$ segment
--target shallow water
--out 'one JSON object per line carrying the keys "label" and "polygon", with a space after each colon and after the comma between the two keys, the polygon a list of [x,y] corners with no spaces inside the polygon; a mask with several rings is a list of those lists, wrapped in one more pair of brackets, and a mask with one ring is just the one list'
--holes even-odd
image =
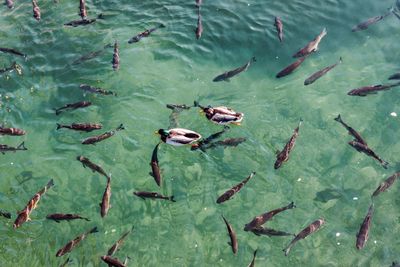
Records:
{"label": "shallow water", "polygon": [[[1,155],[0,209],[11,211],[14,218],[30,198],[53,177],[56,186],[47,192],[32,215],[32,220],[16,230],[12,229],[12,221],[0,217],[0,266],[58,266],[66,259],[55,258],[56,251],[70,240],[96,225],[101,232],[90,236],[68,256],[73,260],[70,266],[104,266],[100,258],[122,233],[134,226],[133,232],[116,255],[120,259],[131,257],[129,266],[248,266],[254,250],[259,249],[255,266],[388,266],[399,258],[400,243],[396,234],[400,229],[399,202],[396,198],[398,184],[378,197],[368,244],[361,252],[355,249],[355,237],[371,203],[370,196],[381,181],[397,170],[399,120],[389,113],[400,113],[399,87],[364,98],[346,96],[348,90],[362,86],[385,83],[388,76],[398,71],[400,22],[395,16],[390,16],[365,31],[351,33],[353,26],[371,17],[384,14],[394,1],[297,0],[289,1],[204,1],[202,8],[204,33],[198,42],[194,35],[197,19],[194,1],[133,1],[129,0],[87,1],[89,18],[103,12],[106,18],[86,27],[66,28],[62,24],[78,18],[79,1],[62,1],[38,1],[43,15],[40,22],[33,20],[31,2],[16,1],[14,10],[0,6],[1,46],[14,48],[28,54],[28,60],[0,53],[0,65],[8,66],[15,59],[23,68],[23,76],[13,73],[0,76],[1,121],[6,125],[26,129],[25,137],[0,137],[1,143],[15,146],[24,141],[29,150]],[[159,191],[153,178],[148,175],[151,153],[158,140],[153,130],[168,127],[170,111],[164,107],[168,103],[190,103],[198,99],[202,105],[225,105],[246,114],[242,126],[233,126],[226,137],[246,137],[247,141],[235,148],[217,148],[204,153],[183,147],[160,146],[159,155],[164,183],[160,192],[175,196],[177,203],[145,200],[133,196],[133,191]],[[278,215],[268,224],[271,228],[296,233],[321,216],[327,221],[321,230],[296,245],[287,258],[282,251],[292,237],[258,237],[241,229],[256,215],[286,205],[292,201],[296,202],[297,208]],[[84,146],[79,143],[91,134],[56,129],[56,122],[100,122],[106,131],[124,123],[126,130],[94,146]],[[352,139],[334,119],[340,113],[345,121],[359,131],[377,153],[391,164],[386,171],[370,158],[355,151],[346,143]],[[325,26],[329,34],[322,40],[318,52],[310,56],[296,72],[282,79],[275,79],[276,73],[294,61],[290,56],[315,37]],[[106,218],[100,219],[99,205],[107,179],[86,169],[75,158],[79,155],[86,156],[112,174],[112,207]],[[180,125],[207,136],[222,129],[201,116],[195,108],[179,116]],[[107,49],[99,58],[74,66],[70,64],[84,54],[98,50],[115,40],[120,42],[121,67],[116,73],[111,69],[112,49]],[[283,148],[300,118],[304,120],[296,146],[287,162],[277,171],[273,169],[275,151]],[[219,206],[215,202],[219,195],[249,175],[254,170],[258,174],[231,200]],[[253,56],[258,60],[246,71],[228,82],[212,83],[216,75],[244,64]],[[46,215],[54,212],[77,213],[89,217],[91,221],[52,222],[45,219]],[[312,73],[338,61],[341,56],[344,62],[312,85],[305,87],[302,82]],[[85,95],[78,87],[82,82],[118,92],[118,97]],[[52,108],[83,100],[93,101],[94,106],[56,116]],[[232,254],[222,214],[229,220],[238,235],[239,249],[237,256]],[[126,43],[131,37],[162,22],[167,26],[135,44]],[[280,16],[284,24],[284,42],[280,45],[273,25],[275,16]]]}

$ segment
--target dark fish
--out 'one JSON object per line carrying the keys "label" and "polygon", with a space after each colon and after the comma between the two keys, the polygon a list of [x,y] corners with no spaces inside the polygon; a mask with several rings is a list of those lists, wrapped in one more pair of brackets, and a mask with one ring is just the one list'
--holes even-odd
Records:
{"label": "dark fish", "polygon": [[119,49],[117,41],[115,41],[114,46],[114,51],[112,63],[113,64],[113,68],[114,70],[118,70],[119,69],[120,61],[119,53]]}
{"label": "dark fish", "polygon": [[195,29],[196,39],[199,40],[201,38],[203,30],[202,19],[202,17],[200,13],[200,8],[198,8],[198,13],[197,28]]}
{"label": "dark fish", "polygon": [[9,9],[12,9],[14,7],[14,3],[13,0],[6,0],[6,3],[5,3]]}
{"label": "dark fish", "polygon": [[32,0],[33,10],[33,17],[38,21],[40,21],[41,17],[40,9],[38,5],[37,4],[36,0]]}
{"label": "dark fish", "polygon": [[252,172],[248,177],[241,182],[230,189],[224,193],[218,198],[216,202],[219,204],[220,204],[228,200],[233,197],[236,193],[240,191],[243,186],[256,174],[256,172]]}
{"label": "dark fish", "polygon": [[293,63],[288,66],[279,72],[276,76],[276,78],[280,78],[286,76],[290,74],[295,70],[303,63],[306,58],[306,56],[300,58]]}
{"label": "dark fish", "polygon": [[362,249],[365,245],[368,239],[369,233],[373,212],[374,205],[372,203],[369,208],[368,212],[362,223],[360,227],[360,229],[357,235],[356,243],[356,247],[358,250]]}
{"label": "dark fish", "polygon": [[166,107],[172,110],[172,111],[169,117],[170,122],[169,129],[174,128],[179,128],[178,115],[179,117],[180,112],[181,112],[185,109],[187,110],[191,108],[191,107],[184,104],[167,104]]}
{"label": "dark fish", "polygon": [[348,92],[348,95],[357,96],[361,96],[363,97],[368,95],[369,94],[375,94],[379,91],[388,90],[392,88],[392,87],[396,87],[400,85],[400,81],[399,83],[397,83],[389,85],[382,85],[368,86],[355,89],[352,90]]}
{"label": "dark fish", "polygon": [[284,41],[283,40],[283,25],[281,19],[279,17],[275,17],[275,21],[274,25],[276,28],[280,42]]}
{"label": "dark fish", "polygon": [[396,80],[400,79],[400,73],[396,73],[392,75],[387,79],[392,80]]}
{"label": "dark fish", "polygon": [[157,154],[160,143],[158,143],[153,150],[150,165],[152,169],[152,172],[148,173],[153,177],[159,187],[160,185],[161,187],[162,179],[159,166],[158,158]]}
{"label": "dark fish", "polygon": [[5,154],[5,152],[12,152],[28,150],[24,145],[24,142],[21,143],[21,144],[16,147],[11,147],[7,145],[3,144],[0,144],[0,153]]}
{"label": "dark fish", "polygon": [[21,66],[20,66],[15,62],[14,61],[11,65],[11,66],[0,69],[0,74],[2,74],[6,72],[11,72],[15,70],[20,76],[22,73],[22,71]]}
{"label": "dark fish", "polygon": [[235,147],[240,144],[246,141],[246,138],[242,137],[238,137],[240,138],[228,138],[220,141],[214,142],[211,145],[211,147],[223,146],[226,147],[230,146],[231,147]]}
{"label": "dark fish", "polygon": [[67,258],[59,267],[64,267],[66,266],[71,262],[73,261],[69,259],[71,258]]}
{"label": "dark fish", "polygon": [[276,215],[280,213],[289,209],[292,209],[296,207],[293,201],[290,204],[284,207],[279,208],[265,213],[258,216],[254,217],[252,221],[245,225],[244,230],[245,231],[251,231],[258,228],[270,220]]}
{"label": "dark fish", "polygon": [[70,252],[83,240],[90,234],[98,232],[97,227],[95,227],[93,228],[87,232],[82,234],[69,242],[62,248],[57,251],[56,256],[57,257],[59,257],[65,255],[65,254]]}
{"label": "dark fish", "polygon": [[67,104],[60,108],[56,109],[55,108],[56,115],[62,114],[61,113],[65,110],[74,110],[80,108],[84,108],[92,105],[92,103],[88,101],[81,101],[79,102]]}
{"label": "dark fish", "polygon": [[4,211],[0,210],[0,216],[10,219],[11,219],[11,213],[9,212]]}
{"label": "dark fish", "polygon": [[280,168],[283,163],[289,160],[289,155],[292,149],[294,148],[295,144],[297,138],[299,133],[299,129],[302,123],[302,119],[301,118],[298,127],[295,129],[293,134],[290,139],[286,144],[282,151],[281,152],[277,152],[277,158],[273,168],[277,169]]}
{"label": "dark fish", "polygon": [[4,126],[0,126],[0,135],[4,135],[17,136],[21,136],[26,134],[26,131],[22,130],[23,129],[13,128],[5,128]]}
{"label": "dark fish", "polygon": [[378,22],[386,17],[391,14],[391,11],[389,11],[389,12],[385,14],[380,16],[376,16],[368,19],[365,21],[357,25],[352,28],[352,32],[355,32],[367,29],[369,26]]}
{"label": "dark fish", "polygon": [[105,49],[112,47],[112,45],[110,44],[106,44],[103,49],[97,51],[91,52],[87,54],[82,56],[73,62],[72,65],[76,65],[80,64],[84,62],[92,59],[95,58],[101,54],[105,51]]}
{"label": "dark fish", "polygon": [[225,125],[223,130],[213,134],[206,138],[202,140],[198,143],[191,146],[191,150],[195,150],[200,149],[203,151],[204,151],[209,148],[212,147],[213,143],[210,142],[218,138],[228,130],[230,129],[229,126],[227,126]]}
{"label": "dark fish", "polygon": [[65,220],[70,221],[68,220],[82,219],[88,221],[90,221],[90,219],[83,217],[77,214],[71,214],[53,213],[55,214],[50,214],[45,217],[48,219],[53,220],[57,222],[58,223],[63,220]]}
{"label": "dark fish", "polygon": [[[131,233],[132,230],[130,230],[126,232],[113,244],[113,246],[108,250],[107,255],[107,256],[111,256],[114,255],[123,243],[123,242],[127,236]],[[132,228],[133,230],[133,227]]]}
{"label": "dark fish", "polygon": [[285,252],[285,256],[288,256],[293,245],[299,241],[300,240],[305,238],[311,234],[317,231],[325,222],[326,221],[322,218],[315,221],[305,228],[298,234],[295,237],[283,251]]}
{"label": "dark fish", "polygon": [[74,20],[66,23],[63,25],[67,26],[76,27],[81,26],[85,26],[93,23],[97,21],[97,19],[101,19],[100,18],[99,16],[96,20],[96,18],[92,19],[86,19],[88,18],[78,20]]}
{"label": "dark fish", "polygon": [[131,38],[128,42],[130,44],[138,42],[143,38],[146,37],[148,37],[151,33],[160,28],[164,28],[165,26],[164,24],[160,24],[160,25],[151,29],[149,29]]}
{"label": "dark fish", "polygon": [[87,13],[85,5],[85,0],[80,0],[80,12],[79,14],[83,20],[84,19],[87,17]]}
{"label": "dark fish", "polygon": [[257,251],[256,249],[253,254],[253,258],[251,262],[248,266],[249,267],[254,267],[255,266],[255,262]]}
{"label": "dark fish", "polygon": [[102,141],[111,137],[116,134],[116,132],[120,131],[125,129],[123,125],[124,124],[120,124],[120,126],[114,130],[109,131],[104,133],[100,135],[94,136],[87,138],[81,142],[83,143],[81,144],[85,144],[85,145],[89,144],[93,144],[93,145],[98,142]]}
{"label": "dark fish", "polygon": [[326,28],[324,28],[320,34],[313,40],[307,44],[304,48],[301,49],[292,56],[294,57],[303,57],[308,55],[318,50],[318,46],[322,39],[327,33]]}
{"label": "dark fish", "polygon": [[198,6],[199,8],[202,4],[202,0],[195,0],[197,8]]}
{"label": "dark fish", "polygon": [[253,229],[252,228],[251,232],[258,236],[262,235],[273,236],[293,236],[293,234],[285,232],[272,229],[268,228],[264,228],[261,226],[258,227]]}
{"label": "dark fish", "polygon": [[107,255],[103,256],[102,255],[101,259],[110,266],[119,267],[126,267],[126,265],[125,264],[120,262],[117,258],[113,258]]}
{"label": "dark fish", "polygon": [[77,160],[81,162],[84,168],[88,167],[89,168],[94,172],[99,172],[97,173],[104,175],[107,179],[109,176],[103,169],[103,168],[96,164],[92,162],[87,158],[83,156],[79,156],[78,155]]}
{"label": "dark fish", "polygon": [[22,211],[18,212],[18,215],[13,225],[14,229],[19,227],[24,223],[31,220],[29,216],[34,209],[36,209],[37,205],[40,200],[42,195],[54,185],[53,179],[51,179],[44,188],[43,188],[32,197]]}
{"label": "dark fish", "polygon": [[188,110],[192,107],[190,106],[185,105],[187,104],[166,104],[166,107],[172,110],[177,110],[175,109],[181,110],[185,109]]}
{"label": "dark fish", "polygon": [[219,75],[213,79],[214,82],[225,81],[229,81],[229,79],[241,73],[242,72],[247,71],[252,62],[256,62],[256,58],[254,57],[252,57],[246,64],[240,67],[230,71],[228,71],[220,75]]}
{"label": "dark fish", "polygon": [[27,55],[20,52],[14,49],[10,48],[8,48],[0,47],[0,52],[7,53],[19,56],[26,58],[27,56]]}
{"label": "dark fish", "polygon": [[230,237],[230,242],[227,243],[232,247],[232,251],[235,255],[237,253],[238,249],[238,243],[237,239],[236,234],[233,229],[231,225],[229,223],[223,215],[222,217],[226,225],[228,232],[228,233]]}
{"label": "dark fish", "polygon": [[65,128],[73,130],[80,131],[90,132],[94,130],[102,129],[102,125],[97,123],[73,123],[70,125],[64,125],[57,123],[57,128],[56,129],[58,130],[62,128]]}
{"label": "dark fish", "polygon": [[340,58],[338,62],[323,69],[316,72],[309,77],[305,80],[304,85],[308,85],[313,83],[317,80],[323,76],[328,72],[334,68],[340,63],[342,63],[342,58]]}
{"label": "dark fish", "polygon": [[354,148],[359,152],[361,153],[361,152],[377,160],[381,164],[383,168],[387,169],[387,166],[389,163],[383,160],[371,149],[367,146],[363,144],[353,140],[348,143],[350,145]]}
{"label": "dark fish", "polygon": [[147,198],[158,199],[169,200],[173,202],[177,202],[174,200],[174,196],[164,196],[156,192],[148,192],[141,191],[137,192],[132,193],[137,196],[142,198],[143,199]]}
{"label": "dark fish", "polygon": [[377,196],[381,193],[385,191],[390,187],[391,187],[396,180],[396,179],[400,177],[400,172],[397,172],[382,182],[374,192],[372,195],[372,197],[376,197]]}
{"label": "dark fish", "polygon": [[342,124],[348,131],[348,133],[354,137],[356,141],[367,146],[367,145],[366,141],[362,138],[360,134],[351,127],[346,124],[341,118],[340,113],[337,118],[333,119],[335,120]]}
{"label": "dark fish", "polygon": [[80,90],[81,89],[88,92],[93,93],[104,95],[112,95],[117,96],[117,94],[111,91],[109,91],[99,88],[94,87],[89,85],[83,84],[81,84],[80,86]]}
{"label": "dark fish", "polygon": [[112,177],[108,176],[106,188],[102,198],[102,202],[98,205],[100,205],[100,209],[101,217],[103,218],[107,215],[110,208],[111,208],[110,204],[111,192],[111,178]]}

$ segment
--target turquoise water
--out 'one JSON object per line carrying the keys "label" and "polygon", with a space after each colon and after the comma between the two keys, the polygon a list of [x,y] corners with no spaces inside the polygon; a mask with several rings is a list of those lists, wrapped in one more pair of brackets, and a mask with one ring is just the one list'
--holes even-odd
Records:
{"label": "turquoise water", "polygon": [[[79,1],[62,1],[39,1],[42,17],[40,23],[33,19],[31,2],[15,1],[15,9],[0,7],[1,47],[12,47],[29,55],[27,60],[0,53],[0,65],[9,66],[14,59],[23,67],[23,76],[13,73],[0,76],[1,123],[27,130],[24,137],[0,137],[1,143],[15,146],[24,141],[29,150],[1,155],[0,208],[12,212],[12,221],[0,217],[0,266],[59,266],[66,258],[55,258],[56,251],[70,240],[97,225],[100,232],[90,236],[68,255],[73,261],[70,266],[104,266],[100,258],[123,232],[135,227],[116,256],[122,260],[127,256],[132,257],[128,266],[248,266],[254,250],[259,249],[255,266],[388,266],[399,258],[400,243],[395,233],[400,230],[399,201],[396,196],[397,184],[377,198],[369,239],[365,248],[358,252],[355,247],[355,237],[370,205],[370,196],[381,181],[397,170],[399,119],[389,113],[400,113],[398,88],[363,98],[346,96],[348,90],[362,86],[385,83],[388,76],[398,71],[400,21],[392,15],[365,31],[353,33],[350,28],[366,19],[385,13],[394,1],[297,0],[289,1],[204,1],[202,9],[204,32],[199,42],[194,35],[197,19],[194,1],[131,1],[127,0],[87,1],[89,18],[103,12],[106,19],[85,27],[67,28],[62,24],[77,19]],[[164,107],[168,103],[190,103],[198,99],[202,105],[225,105],[245,114],[242,126],[232,126],[226,137],[246,137],[247,141],[235,148],[217,148],[204,153],[184,147],[160,146],[159,157],[165,183],[160,191],[149,174],[151,153],[159,140],[153,131],[169,126],[170,111]],[[321,230],[296,245],[287,258],[282,251],[292,237],[258,237],[241,229],[256,215],[286,205],[293,200],[298,208],[280,214],[267,224],[271,228],[296,233],[321,216],[327,221]],[[126,130],[94,146],[84,146],[79,143],[91,134],[55,129],[57,123],[100,122],[106,131],[124,123]],[[346,143],[352,139],[334,119],[340,113],[345,121],[359,131],[377,153],[391,164],[386,171],[370,158],[355,151]],[[318,52],[309,57],[295,73],[282,79],[275,79],[276,73],[294,61],[290,56],[315,37],[325,26],[329,34],[322,40]],[[103,177],[83,168],[76,158],[79,154],[86,156],[112,174],[112,208],[104,219],[100,218],[99,206],[106,182]],[[32,220],[16,230],[11,227],[17,212],[52,177],[56,186],[47,192],[31,216]],[[207,136],[222,129],[207,120],[194,108],[179,116],[180,125]],[[97,58],[76,66],[70,64],[84,54],[98,50],[115,40],[120,42],[121,67],[117,73],[112,70],[112,48]],[[282,149],[300,119],[304,120],[297,143],[287,163],[277,171],[273,169],[276,150]],[[219,195],[249,175],[254,170],[258,174],[231,200],[219,206],[215,202]],[[212,83],[215,76],[246,63],[254,55],[258,60],[247,71],[227,82]],[[56,223],[45,219],[46,215],[54,212],[78,213],[92,220]],[[338,61],[341,56],[344,62],[311,86],[303,86],[304,79],[316,71]],[[177,203],[139,199],[133,191],[156,191],[175,196]],[[78,87],[82,82],[118,92],[118,97],[85,95]],[[93,101],[94,106],[56,116],[52,108],[83,100]],[[237,234],[239,247],[238,255],[232,254],[222,214],[229,220]],[[127,41],[133,36],[160,23],[167,25],[136,44],[128,45]],[[280,16],[284,25],[284,42],[280,45],[273,25],[275,16]]]}

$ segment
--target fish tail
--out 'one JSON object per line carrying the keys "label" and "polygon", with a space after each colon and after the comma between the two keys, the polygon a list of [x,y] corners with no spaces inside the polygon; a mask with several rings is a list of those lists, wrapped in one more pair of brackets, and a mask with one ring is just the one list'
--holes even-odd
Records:
{"label": "fish tail", "polygon": [[159,28],[165,28],[166,27],[165,24],[161,23],[160,22]]}
{"label": "fish tail", "polygon": [[341,56],[339,59],[339,63],[342,63],[343,61]]}
{"label": "fish tail", "polygon": [[303,119],[301,117],[299,120],[299,121],[298,127],[299,129],[302,124],[303,123]]}
{"label": "fish tail", "polygon": [[381,163],[383,168],[387,169],[389,164],[389,162],[382,160],[382,162]]}
{"label": "fish tail", "polygon": [[291,245],[290,245],[284,249],[283,250],[285,254],[285,256],[288,256],[290,252],[291,248]]}
{"label": "fish tail", "polygon": [[97,226],[95,226],[95,227],[91,229],[88,233],[89,234],[99,232]]}
{"label": "fish tail", "polygon": [[58,130],[62,128],[61,124],[57,123],[56,122],[57,127],[56,130]]}
{"label": "fish tail", "polygon": [[251,59],[252,62],[256,62],[257,61],[255,56],[254,55]]}
{"label": "fish tail", "polygon": [[54,109],[55,113],[57,116],[63,112],[59,109]]}
{"label": "fish tail", "polygon": [[117,132],[119,130],[124,130],[125,128],[122,123],[121,123],[117,129],[116,128]]}
{"label": "fish tail", "polygon": [[24,140],[20,145],[18,145],[17,149],[22,150],[27,150],[27,149],[24,144]]}
{"label": "fish tail", "polygon": [[97,16],[97,19],[105,19],[104,15],[105,14],[101,13]]}
{"label": "fish tail", "polygon": [[335,121],[342,122],[341,116],[339,113],[338,116],[335,118],[334,119]]}
{"label": "fish tail", "polygon": [[170,198],[169,196],[169,200],[173,202],[176,202],[176,199],[175,201],[174,196],[171,196]]}
{"label": "fish tail", "polygon": [[288,205],[288,209],[296,208],[296,206],[293,201]]}
{"label": "fish tail", "polygon": [[50,180],[46,186],[48,188],[52,187],[53,185],[54,187],[54,181],[55,180],[51,179]]}
{"label": "fish tail", "polygon": [[326,35],[327,34],[327,30],[325,26],[322,31],[322,35]]}
{"label": "fish tail", "polygon": [[83,220],[89,221],[91,220],[85,217],[82,217]]}

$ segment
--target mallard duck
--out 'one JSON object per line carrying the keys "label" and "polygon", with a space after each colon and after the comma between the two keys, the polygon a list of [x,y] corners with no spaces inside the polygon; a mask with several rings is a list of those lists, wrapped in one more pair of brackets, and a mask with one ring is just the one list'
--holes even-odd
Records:
{"label": "mallard duck", "polygon": [[200,107],[205,114],[208,120],[209,120],[217,124],[221,124],[223,125],[230,124],[230,123],[239,125],[243,118],[244,114],[242,113],[235,112],[235,111],[229,108],[224,106],[216,107],[209,106],[205,107],[201,106],[198,102],[195,102],[194,105]]}
{"label": "mallard duck", "polygon": [[160,129],[156,132],[161,136],[161,140],[166,143],[175,146],[180,146],[194,143],[195,142],[202,138],[203,137],[199,134],[193,131],[181,128],[175,128],[167,130],[165,129]]}

